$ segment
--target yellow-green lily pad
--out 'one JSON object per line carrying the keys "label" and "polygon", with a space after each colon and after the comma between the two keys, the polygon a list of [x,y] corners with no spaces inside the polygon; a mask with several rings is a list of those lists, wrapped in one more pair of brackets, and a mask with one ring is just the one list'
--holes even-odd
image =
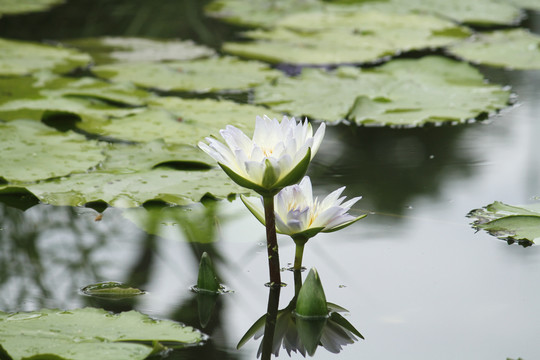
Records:
{"label": "yellow-green lily pad", "polygon": [[479,34],[469,41],[453,45],[449,48],[449,52],[465,60],[475,63],[492,66],[523,70],[540,70],[540,36],[523,29],[512,29]]}
{"label": "yellow-green lily pad", "polygon": [[516,242],[525,247],[535,244],[535,240],[540,238],[540,203],[520,206],[513,206],[497,201],[483,208],[471,211],[467,216],[474,220],[472,224],[476,229],[481,229],[485,230],[492,235],[500,239],[506,240],[510,244]]}
{"label": "yellow-green lily pad", "polygon": [[155,320],[134,310],[115,315],[101,309],[84,308],[66,311],[47,309],[31,312],[24,312],[11,314],[0,312],[0,353],[3,358],[16,360],[29,359],[84,360],[98,358],[104,360],[143,360],[156,349],[156,342],[165,350],[164,343],[171,347],[180,347],[197,344],[203,341],[204,336],[199,331],[175,322],[164,320]]}
{"label": "yellow-green lily pad", "polygon": [[304,115],[314,119],[335,122],[345,119],[360,124],[370,124],[415,126],[427,123],[452,122],[464,122],[495,111],[508,105],[510,92],[500,86],[487,84],[479,71],[467,64],[435,56],[418,59],[407,59],[395,60],[377,68],[365,70],[349,67],[345,67],[329,72],[317,69],[306,69],[297,77],[280,79],[274,83],[263,85],[255,89],[255,102],[268,106],[273,110],[285,112],[295,116]]}
{"label": "yellow-green lily pad", "polygon": [[272,69],[265,64],[253,61],[243,61],[239,59],[230,57],[216,58],[218,57],[188,61],[174,61],[163,63],[120,63],[93,67],[93,72],[100,77],[119,82],[130,82],[140,87],[168,91],[178,91],[207,93],[234,90],[239,91],[245,91],[263,82],[269,81],[281,76],[281,72]]}
{"label": "yellow-green lily pad", "polygon": [[[26,185],[26,189],[36,196],[43,203],[62,206],[82,206],[89,203],[100,202],[108,204],[115,207],[124,208],[140,206],[149,201],[158,201],[178,205],[188,205],[199,201],[206,196],[218,198],[226,198],[232,194],[247,192],[235,184],[225,175],[221,169],[199,170],[178,170],[167,167],[159,167],[151,170],[128,173],[121,171],[109,172],[97,171],[81,174],[74,174],[68,177],[56,179],[50,181]],[[0,191],[11,192],[10,186],[2,186]]]}
{"label": "yellow-green lily pad", "polygon": [[223,50],[234,55],[275,63],[312,64],[320,65],[327,64],[374,62],[406,51],[442,47],[462,40],[470,35],[468,30],[449,21],[426,15],[406,14],[390,14],[379,12],[308,12],[289,16],[278,22],[276,27],[270,30],[255,30],[244,34],[254,41],[248,42],[231,42],[224,44]]}
{"label": "yellow-green lily pad", "polygon": [[9,182],[26,182],[68,175],[75,172],[83,172],[99,164],[105,157],[102,152],[103,148],[95,141],[86,140],[84,136],[71,132],[61,133],[38,122],[27,120],[18,120],[5,123],[0,122],[0,152],[2,156],[0,163],[0,177]]}
{"label": "yellow-green lily pad", "polygon": [[0,76],[8,76],[27,75],[42,70],[50,70],[59,73],[64,73],[79,67],[87,66],[91,61],[91,56],[73,49],[57,46],[47,45],[29,42],[0,39]]}
{"label": "yellow-green lily pad", "polygon": [[185,144],[196,146],[198,142],[208,136],[219,136],[219,130],[230,124],[242,129],[246,133],[252,133],[256,116],[265,113],[273,117],[281,117],[276,113],[255,105],[239,104],[225,100],[220,101],[209,99],[183,99],[175,97],[161,97],[150,100],[148,109],[128,116],[81,122],[78,127],[90,133],[125,140],[140,142],[146,142],[161,138],[168,144]]}
{"label": "yellow-green lily pad", "polygon": [[89,38],[70,40],[66,43],[90,54],[96,63],[100,65],[118,62],[152,62],[182,60],[191,60],[215,55],[215,51],[207,47],[196,44],[190,40],[162,40],[142,38],[126,37],[102,37],[100,38]]}

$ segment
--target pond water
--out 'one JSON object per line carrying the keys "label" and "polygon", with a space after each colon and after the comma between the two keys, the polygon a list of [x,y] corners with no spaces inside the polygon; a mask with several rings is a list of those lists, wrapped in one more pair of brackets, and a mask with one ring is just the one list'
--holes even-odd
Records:
{"label": "pond water", "polygon": [[[540,359],[540,306],[540,255],[538,247],[510,246],[484,232],[474,232],[466,213],[498,200],[511,204],[529,204],[540,196],[540,147],[539,96],[540,72],[480,68],[482,73],[492,82],[511,86],[518,96],[516,104],[486,121],[454,126],[429,126],[412,129],[372,127],[329,126],[323,143],[309,171],[316,191],[322,194],[345,185],[347,196],[363,195],[352,214],[369,213],[368,217],[337,233],[323,234],[309,241],[304,254],[304,266],[318,269],[328,300],[349,309],[345,316],[365,337],[336,355],[319,348],[316,359],[503,359]],[[0,206],[0,310],[8,312],[55,308],[101,307],[115,312],[134,309],[157,318],[176,320],[199,328],[196,295],[188,289],[196,283],[199,259],[204,250],[211,255],[220,278],[231,292],[220,296],[209,324],[203,331],[210,336],[204,345],[170,353],[172,359],[254,359],[260,341],[250,341],[239,350],[235,347],[249,327],[266,311],[268,290],[263,284],[268,280],[264,230],[239,200],[219,202],[210,212],[193,216],[192,227],[169,219],[157,222],[162,236],[149,235],[133,222],[138,212],[107,208],[99,222],[93,209],[36,205],[24,211],[6,199]],[[234,29],[203,17],[197,1],[183,1],[184,12],[175,18],[163,10],[173,2],[139,2],[79,1],[53,8],[50,12],[0,18],[1,37],[41,40],[108,35],[126,35],[191,38],[216,47],[225,37],[234,37]],[[79,293],[82,286],[101,281],[118,281],[149,291],[146,295],[118,301],[89,297]],[[284,271],[280,307],[285,307],[294,295],[293,272]],[[294,243],[286,237],[279,237],[282,266],[294,260]],[[539,33],[540,15],[531,13],[526,26]],[[127,14],[139,5],[138,15],[131,18]],[[75,16],[83,12],[85,21]]]}

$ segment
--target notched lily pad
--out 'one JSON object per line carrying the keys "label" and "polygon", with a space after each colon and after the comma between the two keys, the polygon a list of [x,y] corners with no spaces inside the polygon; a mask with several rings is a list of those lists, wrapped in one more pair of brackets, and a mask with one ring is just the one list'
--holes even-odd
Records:
{"label": "notched lily pad", "polygon": [[540,70],[540,36],[523,29],[508,30],[496,31],[478,35],[468,42],[463,42],[452,46],[447,50],[453,54],[468,61],[485,65],[510,68],[510,69],[529,70]]}
{"label": "notched lily pad", "polygon": [[33,312],[11,314],[0,312],[0,353],[12,359],[55,359],[84,360],[98,358],[104,360],[115,360],[119,359],[140,360],[144,359],[152,353],[156,347],[155,343],[160,343],[162,349],[168,349],[163,344],[172,347],[180,347],[197,344],[204,340],[204,335],[190,327],[170,321],[157,321],[135,311],[124,312],[118,315],[114,315],[103,310],[92,308],[86,308],[67,311],[45,309]]}
{"label": "notched lily pad", "polygon": [[276,24],[276,27],[270,30],[258,30],[245,33],[245,36],[254,41],[248,42],[226,43],[223,47],[224,51],[238,56],[266,61],[272,63],[313,64],[318,65],[348,63],[371,63],[407,51],[441,47],[461,40],[469,36],[469,30],[446,20],[426,15],[404,14],[393,14],[378,12],[310,12],[287,16]]}
{"label": "notched lily pad", "polygon": [[101,38],[91,38],[71,40],[67,41],[67,43],[90,54],[97,64],[101,65],[109,63],[120,62],[151,62],[181,60],[191,60],[199,58],[208,57],[214,55],[215,51],[204,46],[196,44],[190,40],[160,40],[143,38],[127,37],[103,37]]}
{"label": "notched lily pad", "polygon": [[519,206],[508,205],[497,201],[484,208],[471,211],[467,216],[474,220],[472,226],[477,229],[482,229],[502,240],[506,240],[510,244],[516,242],[524,247],[530,246],[535,243],[535,239],[540,238],[540,204],[536,203],[531,205]]}
{"label": "notched lily pad", "polygon": [[189,61],[175,61],[163,63],[125,63],[97,66],[92,71],[100,77],[119,82],[130,82],[141,87],[155,89],[163,91],[173,91],[206,93],[235,90],[240,91],[245,91],[260,83],[274,79],[281,76],[281,72],[271,69],[265,64],[252,61],[243,61],[239,59],[230,57],[212,58]]}
{"label": "notched lily pad", "polygon": [[489,114],[506,106],[509,101],[509,91],[499,86],[487,84],[479,71],[467,64],[440,57],[426,57],[419,59],[409,59],[395,60],[377,68],[366,70],[349,67],[345,67],[329,72],[317,69],[305,69],[298,77],[281,79],[271,84],[265,84],[255,89],[255,102],[269,107],[274,110],[288,113],[296,116],[305,115],[311,118],[332,122],[344,119],[360,124],[416,126],[428,123],[453,122],[464,122],[484,114]]}
{"label": "notched lily pad", "polygon": [[92,284],[86,286],[81,289],[81,293],[85,295],[94,297],[110,299],[111,300],[118,300],[137,296],[146,294],[146,291],[141,290],[119,282],[113,281],[109,281],[107,282],[103,282]]}
{"label": "notched lily pad", "polygon": [[59,73],[69,72],[75,68],[86,66],[91,62],[91,56],[73,49],[66,48],[59,46],[52,46],[28,42],[0,39],[0,76],[10,76],[25,75],[46,69]]}
{"label": "notched lily pad", "polygon": [[38,122],[27,120],[17,120],[6,123],[0,122],[0,151],[2,158],[0,165],[0,177],[10,182],[28,182],[68,175],[75,172],[83,172],[99,164],[105,157],[102,152],[103,147],[95,141],[87,141],[84,136],[69,132],[61,133]]}

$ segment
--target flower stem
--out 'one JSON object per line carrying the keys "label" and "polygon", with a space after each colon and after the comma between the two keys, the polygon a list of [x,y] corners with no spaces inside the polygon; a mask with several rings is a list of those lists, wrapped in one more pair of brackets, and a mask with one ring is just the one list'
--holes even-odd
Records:
{"label": "flower stem", "polygon": [[296,270],[300,271],[302,266],[302,262],[304,249],[305,242],[296,241],[295,257],[293,269]]}
{"label": "flower stem", "polygon": [[281,281],[280,266],[277,239],[275,223],[274,202],[274,197],[273,196],[263,196],[263,201],[264,205],[267,243],[268,258],[270,281],[270,290],[262,348],[262,360],[269,360],[272,352],[274,335],[277,317],[277,309],[279,300],[279,296],[281,288]]}
{"label": "flower stem", "polygon": [[268,259],[270,280],[270,286],[280,287],[281,285],[280,265],[277,240],[275,223],[274,202],[273,196],[263,196],[265,215]]}

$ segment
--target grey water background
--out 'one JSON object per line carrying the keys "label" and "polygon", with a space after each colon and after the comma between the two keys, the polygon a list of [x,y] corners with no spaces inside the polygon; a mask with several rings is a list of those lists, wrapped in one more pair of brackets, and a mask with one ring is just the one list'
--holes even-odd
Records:
{"label": "grey water background", "polygon": [[[346,318],[367,338],[345,348],[338,356],[319,348],[315,359],[453,360],[458,359],[540,359],[540,254],[537,245],[527,248],[511,246],[483,232],[474,232],[466,213],[499,200],[509,204],[528,204],[540,197],[540,71],[513,71],[483,67],[479,68],[491,82],[509,85],[517,96],[517,103],[486,121],[454,126],[431,126],[407,129],[331,126],[310,170],[316,193],[323,194],[345,184],[347,196],[364,196],[355,208],[372,213],[367,218],[340,232],[319,235],[306,245],[304,266],[318,268],[328,299],[350,310]],[[267,290],[263,285],[268,279],[263,228],[238,201],[222,201],[208,224],[214,224],[215,242],[207,244],[190,243],[178,223],[161,223],[170,233],[169,238],[151,236],[135,226],[119,209],[106,209],[100,222],[93,221],[98,213],[91,209],[37,205],[25,211],[0,203],[0,311],[36,310],[43,307],[68,308],[99,306],[114,311],[134,309],[161,318],[177,320],[198,327],[195,296],[187,289],[196,282],[198,260],[203,250],[210,251],[223,282],[235,292],[221,296],[206,332],[211,336],[205,345],[173,353],[172,359],[253,359],[259,342],[251,341],[239,351],[234,348],[244,333],[266,310]],[[198,1],[78,1],[70,1],[45,13],[0,17],[0,37],[32,40],[54,40],[107,35],[190,38],[216,48],[223,39],[233,38],[237,29],[205,17]],[[103,279],[121,281],[147,290],[149,294],[120,303],[81,296],[79,288]],[[279,238],[282,264],[293,261],[294,247],[289,238]],[[285,271],[281,305],[285,307],[293,294],[292,273]],[[530,13],[525,25],[540,34],[540,14]],[[283,350],[279,358],[288,358]]]}

